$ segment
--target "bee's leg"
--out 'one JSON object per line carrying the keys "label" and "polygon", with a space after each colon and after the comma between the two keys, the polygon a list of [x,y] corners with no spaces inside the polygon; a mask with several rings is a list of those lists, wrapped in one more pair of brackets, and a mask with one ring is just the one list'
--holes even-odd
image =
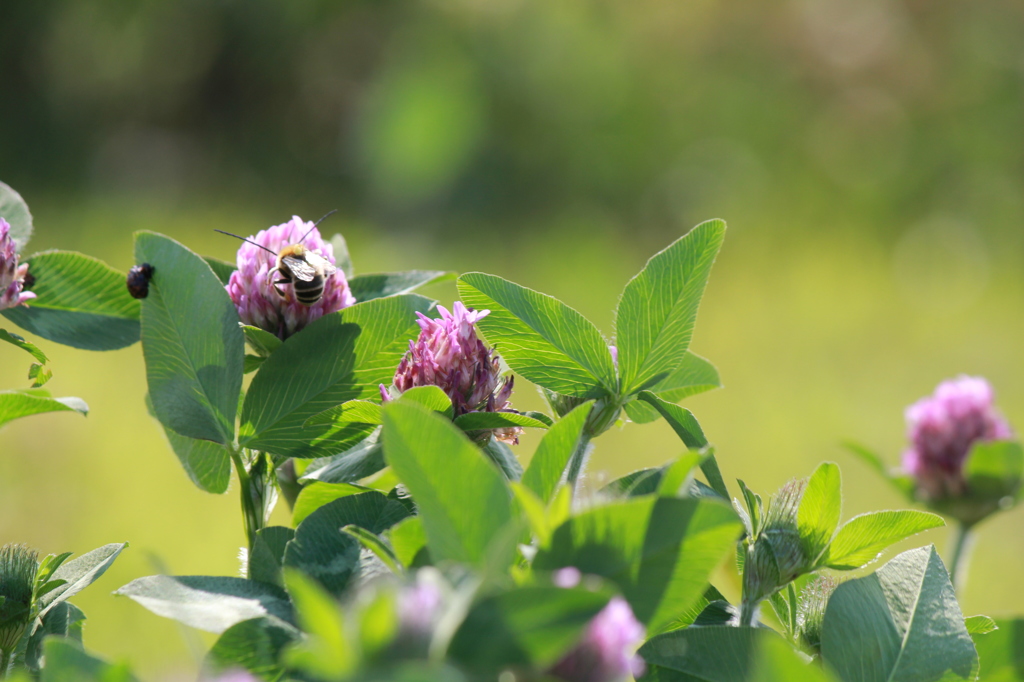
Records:
{"label": "bee's leg", "polygon": [[288,295],[277,285],[290,283],[290,280],[285,279],[281,279],[274,281],[273,278],[275,274],[281,275],[280,268],[276,268],[268,272],[268,279],[271,280],[273,288],[281,298],[286,299]]}

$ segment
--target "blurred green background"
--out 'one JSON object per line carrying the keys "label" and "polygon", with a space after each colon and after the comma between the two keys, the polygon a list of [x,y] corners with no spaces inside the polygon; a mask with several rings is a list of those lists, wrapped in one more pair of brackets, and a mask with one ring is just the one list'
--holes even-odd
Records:
{"label": "blurred green background", "polygon": [[[861,440],[896,462],[905,443],[902,410],[944,378],[965,372],[990,378],[1006,416],[1024,430],[1024,5],[1006,0],[977,3],[864,0],[790,0],[785,2],[537,0],[301,1],[15,0],[0,3],[0,177],[24,194],[37,219],[31,252],[48,248],[81,249],[127,271],[134,229],[162,231],[204,254],[232,259],[236,244],[212,228],[248,234],[297,214],[310,219],[340,208],[324,227],[347,236],[358,272],[415,268],[489,271],[560,297],[610,332],[615,297],[648,257],[702,219],[724,217],[731,226],[699,317],[693,348],[718,364],[726,388],[688,401],[716,446],[725,474],[765,494],[828,458],[843,465],[846,516],[903,502],[838,444],[843,437]],[[86,398],[91,415],[46,415],[15,422],[0,432],[0,542],[25,541],[46,552],[85,551],[103,543],[128,540],[132,546],[100,582],[76,600],[90,615],[85,642],[105,656],[129,658],[147,680],[191,679],[208,638],[188,633],[108,592],[136,577],[164,569],[181,574],[234,574],[243,537],[237,495],[211,496],[192,487],[143,406],[144,369],[139,346],[113,353],[88,353],[40,342],[53,361],[53,392]],[[965,613],[1024,614],[1024,509],[982,525],[963,603]],[[667,460],[681,449],[670,428],[661,423],[613,430],[598,440],[590,483]],[[0,348],[0,387],[26,386],[27,355]],[[538,395],[523,381],[514,400],[519,407],[540,407]],[[914,539],[949,550],[944,530]],[[519,447],[526,458],[538,439],[529,434]],[[454,286],[430,292],[450,303]]]}

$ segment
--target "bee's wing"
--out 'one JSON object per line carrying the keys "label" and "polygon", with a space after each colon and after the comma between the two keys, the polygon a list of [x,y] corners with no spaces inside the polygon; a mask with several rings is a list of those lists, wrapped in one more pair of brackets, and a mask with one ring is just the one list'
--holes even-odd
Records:
{"label": "bee's wing", "polygon": [[336,267],[320,255],[310,251],[305,252],[306,261],[314,268],[322,270],[325,277],[328,277],[332,275],[336,272]]}
{"label": "bee's wing", "polygon": [[281,261],[289,268],[292,275],[296,278],[303,281],[312,281],[316,275],[316,271],[314,267],[305,261],[291,256],[284,256]]}

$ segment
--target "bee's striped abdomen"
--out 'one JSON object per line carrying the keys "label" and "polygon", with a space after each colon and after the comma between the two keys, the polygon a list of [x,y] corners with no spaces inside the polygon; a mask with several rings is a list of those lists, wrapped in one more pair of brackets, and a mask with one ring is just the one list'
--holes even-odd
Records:
{"label": "bee's striped abdomen", "polygon": [[322,298],[325,284],[323,277],[317,276],[311,281],[303,281],[296,278],[292,278],[292,284],[295,296],[297,301],[304,305],[309,306],[314,304]]}

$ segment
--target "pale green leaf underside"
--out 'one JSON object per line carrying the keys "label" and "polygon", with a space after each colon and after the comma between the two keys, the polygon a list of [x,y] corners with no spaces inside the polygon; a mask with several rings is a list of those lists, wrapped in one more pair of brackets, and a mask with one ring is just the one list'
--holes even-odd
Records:
{"label": "pale green leaf underside", "polygon": [[39,615],[44,615],[57,604],[62,602],[77,594],[101,577],[126,547],[129,543],[111,543],[93,550],[62,564],[50,578],[54,580],[61,580],[65,582],[40,600],[43,608]]}
{"label": "pale green leaf underside", "polygon": [[933,547],[923,547],[900,554],[873,574],[841,583],[829,599],[822,628],[821,651],[824,661],[845,682],[946,682],[975,679],[978,667],[978,655],[968,633],[945,568]]}
{"label": "pale green leaf underside", "polygon": [[85,402],[78,398],[69,397],[61,398],[52,398],[48,392],[42,389],[25,389],[4,391],[0,392],[0,426],[15,419],[36,414],[51,412],[68,411],[78,412],[84,415],[88,413],[88,407]]}
{"label": "pale green leaf underside", "polygon": [[209,632],[220,633],[239,622],[268,615],[272,615],[290,622],[292,618],[292,609],[286,593],[277,586],[233,577],[209,576],[169,576],[160,575],[139,578],[117,590],[114,594],[130,598],[154,613]]}

